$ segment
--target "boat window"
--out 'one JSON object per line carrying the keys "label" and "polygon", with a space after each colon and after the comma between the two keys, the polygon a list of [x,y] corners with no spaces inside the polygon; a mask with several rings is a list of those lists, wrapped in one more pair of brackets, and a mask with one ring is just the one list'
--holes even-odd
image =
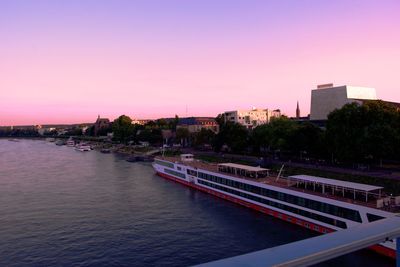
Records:
{"label": "boat window", "polygon": [[367,214],[367,218],[369,222],[373,222],[379,220],[384,219],[384,217],[373,214],[367,213],[366,216]]}
{"label": "boat window", "polygon": [[174,168],[174,164],[173,163],[157,160],[155,160],[155,163],[161,165],[166,166],[164,167]]}
{"label": "boat window", "polygon": [[[296,214],[309,218],[345,229],[348,227],[345,222],[338,220],[307,211],[294,207],[286,205],[272,201],[256,196],[252,195],[219,185],[202,180],[198,178],[198,183],[203,185],[235,195],[264,204],[270,206],[278,208]],[[282,214],[278,214],[278,217],[282,218]]]}
{"label": "boat window", "polygon": [[192,171],[194,170],[187,169],[187,174],[194,176],[197,176],[197,171]]}
{"label": "boat window", "polygon": [[267,197],[279,200],[314,210],[332,215],[361,223],[362,222],[360,214],[357,210],[353,210],[351,209],[317,201],[280,192],[252,185],[251,184],[249,189],[246,183],[234,181],[230,179],[219,177],[213,175],[205,174],[199,172],[199,177],[215,183],[225,185],[250,192]]}
{"label": "boat window", "polygon": [[187,178],[185,176],[185,174],[181,173],[168,169],[164,168],[164,171],[169,174],[176,176],[180,177],[178,178],[183,178],[183,179]]}

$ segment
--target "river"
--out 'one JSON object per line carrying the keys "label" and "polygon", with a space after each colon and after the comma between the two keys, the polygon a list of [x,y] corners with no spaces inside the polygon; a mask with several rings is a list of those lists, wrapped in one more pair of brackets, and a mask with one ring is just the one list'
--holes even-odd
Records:
{"label": "river", "polygon": [[[149,163],[129,163],[121,156],[113,154],[102,154],[96,151],[78,152],[72,148],[38,140],[21,140],[15,143],[0,138],[0,266],[187,266],[242,254],[315,236],[312,232],[296,226],[156,176]],[[367,250],[363,250],[319,265],[324,266],[394,266],[394,262]]]}

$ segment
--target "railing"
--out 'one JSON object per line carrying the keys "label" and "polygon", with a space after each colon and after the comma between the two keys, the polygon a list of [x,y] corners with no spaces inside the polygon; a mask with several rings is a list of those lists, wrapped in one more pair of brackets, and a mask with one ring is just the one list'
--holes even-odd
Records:
{"label": "railing", "polygon": [[199,265],[197,266],[206,267],[237,267],[241,266],[252,267],[263,267],[270,266],[289,267],[308,266],[316,264],[368,247],[390,240],[397,238],[396,244],[396,248],[397,263],[397,267],[400,267],[400,216],[394,216],[394,217],[377,221],[372,223],[364,224],[348,229],[288,244],[251,253],[226,259],[216,261]]}

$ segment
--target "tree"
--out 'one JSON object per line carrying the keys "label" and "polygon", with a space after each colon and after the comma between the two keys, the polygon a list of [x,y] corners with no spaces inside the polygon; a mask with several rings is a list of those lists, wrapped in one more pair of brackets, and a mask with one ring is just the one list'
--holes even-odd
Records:
{"label": "tree", "polygon": [[327,134],[328,147],[335,157],[345,162],[353,162],[361,158],[362,152],[361,154],[363,139],[363,124],[364,118],[359,104],[355,103],[347,104],[340,109],[335,110],[328,115],[327,128],[326,136]]}
{"label": "tree", "polygon": [[181,141],[179,142],[184,146],[188,144],[188,140],[190,136],[189,130],[187,128],[179,127],[181,128],[177,128],[176,133],[176,139]]}
{"label": "tree", "polygon": [[254,128],[251,134],[251,142],[253,146],[254,151],[257,152],[266,152],[271,149],[270,148],[271,132],[271,127],[267,124],[263,124]]}
{"label": "tree", "polygon": [[152,121],[148,121],[144,126],[146,128],[147,128],[151,129],[156,127],[157,126],[155,121],[151,120]]}
{"label": "tree", "polygon": [[[58,134],[57,130],[55,129],[54,129],[50,131],[46,131],[42,134],[45,136],[57,136]],[[21,131],[17,129],[17,130],[12,132],[12,135],[16,136],[17,136],[22,134],[17,134],[15,135],[15,133],[19,133]]]}
{"label": "tree", "polygon": [[68,136],[80,136],[84,133],[83,132],[81,128],[76,128],[78,127],[71,129],[68,131],[67,131],[65,135]]}
{"label": "tree", "polygon": [[365,122],[363,134],[364,146],[364,152],[373,159],[378,160],[382,163],[382,158],[392,158],[397,156],[397,150],[399,146],[400,130],[400,114],[395,107],[382,101],[370,101],[364,104],[362,108],[366,122]]}
{"label": "tree", "polygon": [[224,114],[219,114],[215,119],[215,120],[218,124],[220,127],[224,125],[225,123],[225,121]]}
{"label": "tree", "polygon": [[347,104],[340,109],[334,111],[328,115],[327,128],[326,136],[330,151],[336,158],[346,163],[350,163],[382,160],[384,158],[392,158],[397,156],[398,149],[400,141],[400,114],[393,105],[380,101],[367,101],[362,105],[355,103]]}
{"label": "tree", "polygon": [[112,125],[109,125],[109,126],[101,128],[97,131],[97,135],[100,136],[107,136],[107,134],[113,132],[113,128]]}
{"label": "tree", "polygon": [[194,134],[194,146],[197,147],[201,147],[207,145],[211,145],[213,142],[215,137],[215,133],[212,130],[203,128],[200,131]]}
{"label": "tree", "polygon": [[125,143],[129,140],[133,138],[134,131],[134,127],[133,127],[131,118],[125,115],[122,115],[113,121],[113,129],[114,139]]}
{"label": "tree", "polygon": [[242,125],[237,123],[229,122],[225,122],[220,128],[219,132],[214,140],[214,147],[216,151],[220,151],[223,146],[227,145],[232,151],[237,153],[242,152],[248,147],[248,132],[246,128]]}
{"label": "tree", "polygon": [[161,118],[161,119],[156,120],[156,126],[161,129],[167,129],[169,128],[169,124],[166,119]]}
{"label": "tree", "polygon": [[85,132],[84,135],[89,136],[94,136],[95,128],[95,126],[93,125],[89,127],[88,127]]}
{"label": "tree", "polygon": [[175,118],[169,122],[169,128],[174,131],[176,131],[177,126],[179,122],[179,118],[178,115],[175,115]]}
{"label": "tree", "polygon": [[253,130],[252,137],[253,144],[256,146],[256,149],[271,150],[291,150],[292,139],[294,132],[298,126],[297,126],[296,122],[293,121],[284,116],[277,118],[273,118],[270,123],[261,125],[257,127]]}
{"label": "tree", "polygon": [[160,129],[154,128],[155,129],[147,128],[142,129],[142,128],[137,131],[136,141],[146,141],[152,144],[157,144],[162,143],[162,134]]}
{"label": "tree", "polygon": [[319,127],[314,124],[310,122],[306,122],[306,123],[298,125],[294,130],[291,139],[290,146],[292,151],[301,155],[304,153],[310,154],[314,156],[320,156],[324,155],[326,151],[324,141],[324,133]]}

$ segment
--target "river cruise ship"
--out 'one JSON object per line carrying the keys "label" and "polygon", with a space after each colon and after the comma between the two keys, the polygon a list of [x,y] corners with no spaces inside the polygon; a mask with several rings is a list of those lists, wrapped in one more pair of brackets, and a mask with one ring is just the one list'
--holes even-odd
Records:
{"label": "river cruise ship", "polygon": [[[158,175],[185,185],[256,210],[300,226],[322,233],[327,233],[343,229],[347,229],[363,223],[368,223],[393,216],[400,211],[400,197],[387,196],[383,191],[383,187],[337,180],[305,175],[298,175],[286,177],[272,176],[269,169],[232,163],[213,164],[204,162],[194,159],[192,154],[183,154],[178,157],[156,157],[153,163],[154,170]],[[394,258],[396,254],[396,240],[389,240],[370,248],[381,254]]]}

